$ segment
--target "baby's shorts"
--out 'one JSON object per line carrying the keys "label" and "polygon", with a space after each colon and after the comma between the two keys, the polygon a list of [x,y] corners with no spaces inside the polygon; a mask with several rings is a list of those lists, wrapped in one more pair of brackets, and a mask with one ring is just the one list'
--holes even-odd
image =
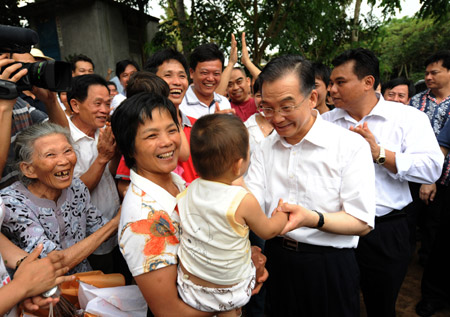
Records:
{"label": "baby's shorts", "polygon": [[255,287],[256,277],[256,271],[252,262],[252,274],[243,281],[229,288],[212,288],[198,285],[193,283],[189,278],[185,278],[185,275],[179,265],[177,270],[178,274],[177,281],[177,287],[179,295],[185,303],[198,310],[208,312],[229,311],[243,306],[249,302],[253,288]]}

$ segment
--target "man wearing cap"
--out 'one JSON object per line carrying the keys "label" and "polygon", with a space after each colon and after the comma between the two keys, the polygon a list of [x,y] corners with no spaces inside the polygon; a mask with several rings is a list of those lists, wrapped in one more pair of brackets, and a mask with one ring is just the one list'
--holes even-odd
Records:
{"label": "man wearing cap", "polygon": [[44,61],[55,60],[52,58],[44,55],[44,54],[40,49],[36,48],[32,48],[30,52],[30,54],[34,57],[35,61],[40,62],[40,61]]}

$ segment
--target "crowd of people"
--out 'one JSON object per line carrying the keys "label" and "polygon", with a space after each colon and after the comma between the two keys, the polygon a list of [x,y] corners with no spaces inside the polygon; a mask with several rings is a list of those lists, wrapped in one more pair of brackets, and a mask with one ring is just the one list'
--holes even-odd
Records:
{"label": "crowd of people", "polygon": [[[83,54],[73,57],[71,90],[56,94],[41,88],[23,91],[17,99],[0,99],[0,279],[0,313],[15,317],[19,301],[28,311],[58,303],[58,298],[45,298],[41,293],[73,277],[68,274],[93,270],[124,274],[127,284],[136,283],[148,304],[150,316],[240,316],[244,306],[245,316],[360,316],[360,295],[362,291],[367,316],[395,316],[396,301],[420,232],[420,259],[424,269],[421,288],[422,300],[415,306],[418,316],[430,316],[450,303],[450,275],[446,268],[445,253],[450,237],[448,231],[450,122],[450,51],[439,51],[424,61],[426,89],[419,91],[410,80],[399,78],[380,84],[379,61],[372,51],[362,48],[346,50],[332,61],[333,69],[295,54],[276,57],[261,69],[251,61],[243,32],[240,62],[234,35],[227,66],[218,45],[207,43],[194,48],[188,61],[177,50],[165,49],[152,54],[142,67],[133,60],[117,61],[114,79],[96,74],[93,60]],[[0,54],[0,80],[16,83],[26,74],[20,63],[49,58],[34,48],[29,54]]]}

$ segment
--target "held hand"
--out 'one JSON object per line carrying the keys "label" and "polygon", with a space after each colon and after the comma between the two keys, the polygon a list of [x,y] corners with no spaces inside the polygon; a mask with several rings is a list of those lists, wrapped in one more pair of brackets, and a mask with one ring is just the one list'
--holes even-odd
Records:
{"label": "held hand", "polygon": [[282,207],[283,205],[283,200],[280,198],[278,202],[278,204],[276,208],[274,210],[272,214],[273,217],[277,212],[284,212]]}
{"label": "held hand", "polygon": [[380,147],[377,143],[375,137],[372,133],[368,127],[368,126],[367,122],[364,122],[362,126],[360,125],[355,127],[353,126],[350,127],[350,130],[359,134],[369,143],[373,159],[373,161],[377,159],[380,153]]}
{"label": "held hand", "polygon": [[100,130],[100,131],[97,148],[98,150],[98,155],[102,160],[102,162],[106,164],[108,162],[113,158],[116,153],[116,143],[111,127],[108,125],[101,129]]}
{"label": "held hand", "polygon": [[62,253],[56,253],[52,255],[49,254],[45,259],[37,259],[43,248],[42,244],[35,248],[31,254],[23,261],[15,273],[13,281],[15,281],[20,286],[26,288],[26,297],[38,295],[63,282],[73,280],[75,276],[61,276],[68,272],[69,268],[62,265]]}
{"label": "held hand", "polygon": [[215,102],[215,113],[222,114],[230,114],[230,113],[234,115],[235,115],[235,109],[227,109],[221,110],[219,106],[219,103],[217,102]]}
{"label": "held hand", "polygon": [[245,32],[243,32],[242,35],[242,40],[241,38],[242,44],[242,52],[241,61],[243,65],[248,65],[246,64],[250,62],[250,59],[248,50],[245,37]]}
{"label": "held hand", "polygon": [[419,195],[420,199],[427,205],[432,202],[434,201],[435,196],[437,192],[437,188],[435,183],[434,183],[430,185],[426,184],[422,184],[420,188]]}
{"label": "held hand", "polygon": [[229,62],[227,66],[230,65],[234,66],[237,62],[238,61],[237,46],[237,42],[235,38],[234,34],[231,34],[231,46],[230,53]]}
{"label": "held hand", "polygon": [[314,227],[315,223],[314,222],[314,215],[315,213],[299,205],[284,203],[280,208],[284,212],[290,212],[288,222],[284,228],[281,233],[282,235],[292,230],[302,227]]}

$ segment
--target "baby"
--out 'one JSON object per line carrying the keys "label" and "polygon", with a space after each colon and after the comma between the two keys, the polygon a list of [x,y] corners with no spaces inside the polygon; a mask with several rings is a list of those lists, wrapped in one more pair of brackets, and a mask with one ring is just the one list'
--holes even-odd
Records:
{"label": "baby", "polygon": [[218,316],[236,316],[236,309],[245,305],[250,299],[252,290],[255,284],[255,269],[251,260],[250,243],[248,237],[250,229],[263,239],[269,239],[280,234],[288,220],[288,214],[283,212],[274,213],[270,219],[266,217],[255,197],[241,186],[233,186],[232,183],[246,172],[249,164],[249,136],[246,128],[238,117],[224,114],[213,114],[204,116],[197,120],[191,131],[191,154],[194,166],[200,178],[192,182],[188,188],[177,196],[178,206],[181,222],[181,239],[178,254],[180,262],[178,268],[178,292],[185,303],[199,310],[210,312],[221,312]]}

